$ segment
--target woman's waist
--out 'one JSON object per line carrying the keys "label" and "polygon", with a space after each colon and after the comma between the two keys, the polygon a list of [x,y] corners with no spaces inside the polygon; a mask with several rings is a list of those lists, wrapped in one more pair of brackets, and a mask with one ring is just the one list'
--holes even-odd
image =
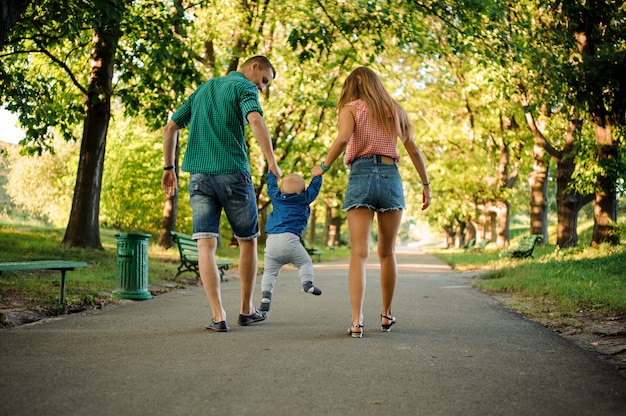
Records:
{"label": "woman's waist", "polygon": [[360,156],[353,159],[350,163],[350,167],[360,164],[364,164],[385,165],[397,165],[397,160],[393,157],[385,155],[367,155],[365,156]]}

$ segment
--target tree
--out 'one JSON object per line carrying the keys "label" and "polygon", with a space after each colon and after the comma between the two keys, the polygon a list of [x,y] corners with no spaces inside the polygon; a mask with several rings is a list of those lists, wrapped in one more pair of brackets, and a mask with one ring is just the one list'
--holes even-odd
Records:
{"label": "tree", "polygon": [[103,166],[112,100],[117,95],[128,114],[145,114],[152,125],[161,123],[176,95],[197,77],[197,72],[184,56],[185,47],[182,32],[187,18],[179,0],[168,5],[157,1],[144,1],[130,5],[122,0],[104,0],[91,2],[73,1],[65,2],[45,1],[31,4],[10,35],[4,49],[3,60],[8,63],[0,72],[1,98],[9,110],[18,113],[20,122],[26,128],[27,136],[23,143],[28,151],[40,153],[48,148],[53,126],[68,140],[76,139],[75,130],[82,122],[81,151],[71,212],[63,242],[68,245],[96,248],[101,248],[99,229],[99,208]]}
{"label": "tree", "polygon": [[[517,13],[519,26],[527,27],[528,35],[517,43],[526,57],[517,70],[520,100],[525,107],[527,123],[536,138],[536,145],[557,161],[557,211],[558,215],[557,244],[562,247],[574,246],[579,242],[576,230],[578,211],[592,200],[595,192],[596,206],[592,245],[605,241],[616,243],[616,234],[611,232],[616,220],[616,185],[625,170],[619,159],[618,142],[611,136],[611,127],[624,118],[623,69],[625,59],[623,30],[618,29],[624,25],[623,12],[616,3],[600,1],[581,5],[577,2],[563,2],[561,6],[546,8],[529,1],[524,7],[531,7],[531,13]],[[549,128],[554,132],[555,123],[545,124],[549,120],[565,117],[565,122],[561,122],[564,139],[549,141],[541,132]],[[544,177],[548,166],[538,152],[534,179]],[[597,152],[588,152],[587,140],[596,135]],[[534,182],[534,195],[540,195],[540,183]],[[588,120],[595,125],[593,133],[586,126]],[[530,36],[535,32],[542,36]],[[536,121],[541,117],[543,125]]]}
{"label": "tree", "polygon": [[85,114],[79,164],[70,217],[63,240],[66,245],[94,248],[101,248],[99,229],[100,195],[107,133],[111,111],[111,101],[116,50],[121,34],[120,28],[125,5],[116,2],[104,1],[97,4],[104,8],[94,10],[97,21],[93,30],[90,60],[90,70],[86,89],[82,91],[85,97]]}
{"label": "tree", "polygon": [[624,177],[626,169],[621,163],[617,141],[614,136],[614,127],[626,128],[626,93],[623,92],[626,87],[626,76],[623,71],[626,66],[626,10],[621,2],[597,0],[581,3],[567,0],[563,4],[563,15],[567,21],[566,31],[571,57],[565,68],[574,101],[585,109],[593,125],[596,142],[596,151],[594,225],[591,245],[596,246],[603,242],[619,245],[619,235],[614,230],[617,217],[617,183],[619,178]]}

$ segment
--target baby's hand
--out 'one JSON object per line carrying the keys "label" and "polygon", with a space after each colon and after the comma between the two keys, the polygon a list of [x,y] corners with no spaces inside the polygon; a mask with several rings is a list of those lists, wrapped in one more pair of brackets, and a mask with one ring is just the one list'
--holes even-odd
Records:
{"label": "baby's hand", "polygon": [[312,171],[312,177],[322,176],[324,173],[320,166],[315,166]]}

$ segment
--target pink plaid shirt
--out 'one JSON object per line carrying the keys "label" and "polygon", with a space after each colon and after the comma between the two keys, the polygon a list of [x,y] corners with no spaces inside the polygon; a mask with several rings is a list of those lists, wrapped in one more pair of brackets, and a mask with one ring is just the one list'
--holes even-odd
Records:
{"label": "pink plaid shirt", "polygon": [[397,135],[388,133],[381,128],[374,125],[370,119],[366,103],[359,99],[347,103],[346,106],[356,107],[356,114],[354,131],[349,141],[344,161],[347,166],[351,166],[352,162],[357,158],[376,155],[387,156],[392,158],[399,162],[400,158],[397,148]]}

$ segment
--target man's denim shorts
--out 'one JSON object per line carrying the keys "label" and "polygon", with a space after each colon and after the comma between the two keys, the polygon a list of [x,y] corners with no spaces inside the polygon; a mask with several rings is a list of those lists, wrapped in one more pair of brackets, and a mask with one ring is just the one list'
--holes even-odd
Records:
{"label": "man's denim shorts", "polygon": [[259,236],[258,212],[255,193],[250,173],[246,172],[240,172],[235,174],[219,175],[211,175],[199,173],[192,173],[190,177],[189,190],[190,198],[193,214],[193,239],[208,238],[218,238],[221,213],[223,209],[231,225],[235,237],[242,240],[251,240]]}
{"label": "man's denim shorts", "polygon": [[[377,212],[383,212],[391,210],[405,209],[402,181],[396,163],[389,158],[376,155],[359,158],[353,161],[350,170],[347,188],[342,209],[346,211],[355,208],[364,207]],[[385,158],[387,163],[382,163]]]}

